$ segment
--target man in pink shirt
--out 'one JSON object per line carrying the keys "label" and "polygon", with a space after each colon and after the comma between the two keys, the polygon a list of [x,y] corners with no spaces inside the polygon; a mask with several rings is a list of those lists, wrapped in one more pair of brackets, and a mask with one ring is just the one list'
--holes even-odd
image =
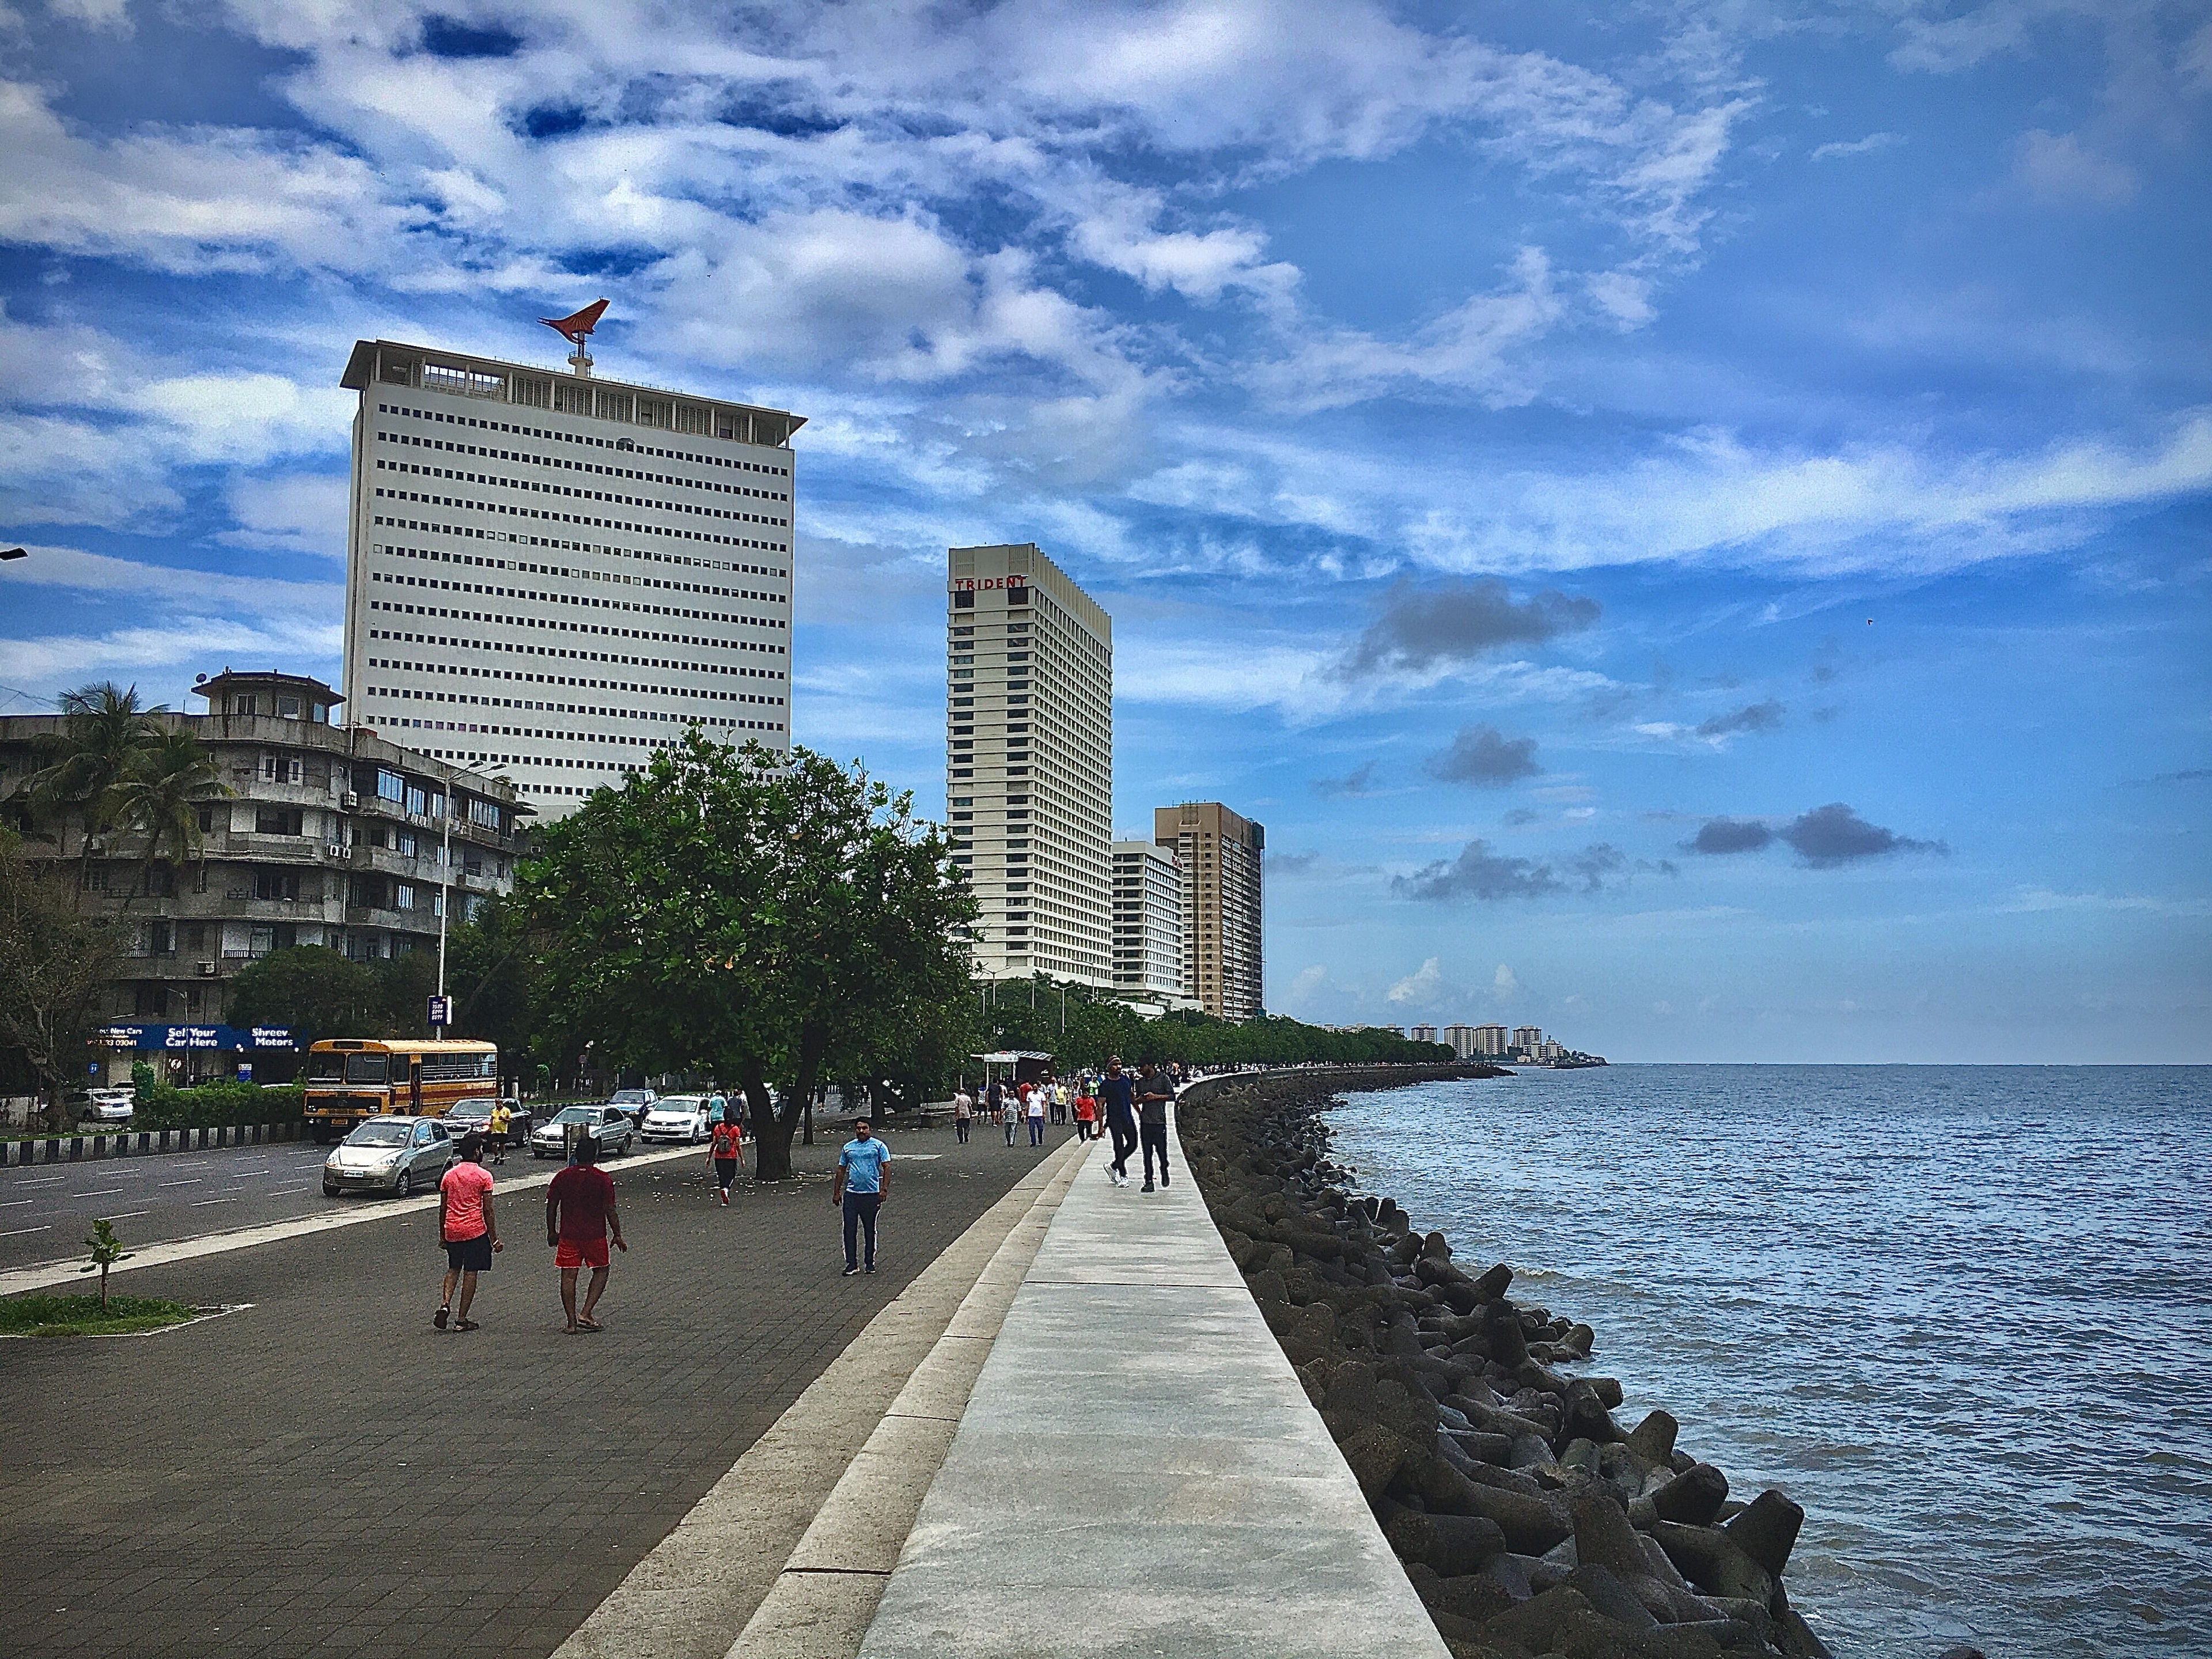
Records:
{"label": "man in pink shirt", "polygon": [[459,1161],[447,1171],[441,1182],[440,1235],[449,1258],[441,1304],[434,1317],[434,1326],[441,1330],[447,1328],[457,1279],[461,1290],[454,1330],[469,1333],[481,1328],[468,1317],[480,1272],[490,1270],[493,1253],[504,1249],[498,1238],[492,1196],[494,1177],[482,1166],[483,1136],[471,1132],[460,1143]]}

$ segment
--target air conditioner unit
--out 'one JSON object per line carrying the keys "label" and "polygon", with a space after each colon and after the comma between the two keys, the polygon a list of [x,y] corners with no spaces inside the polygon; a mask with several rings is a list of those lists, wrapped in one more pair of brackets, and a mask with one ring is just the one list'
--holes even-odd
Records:
{"label": "air conditioner unit", "polygon": [[204,961],[197,962],[197,970],[199,975],[208,977],[216,976],[217,964],[215,961]]}
{"label": "air conditioner unit", "polygon": [[357,810],[359,805],[359,795],[356,793],[349,791],[343,793],[342,799],[343,809],[349,811]]}

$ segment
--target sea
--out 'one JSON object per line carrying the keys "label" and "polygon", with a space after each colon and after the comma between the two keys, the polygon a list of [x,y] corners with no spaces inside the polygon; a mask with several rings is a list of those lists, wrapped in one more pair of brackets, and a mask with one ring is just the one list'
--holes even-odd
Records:
{"label": "sea", "polygon": [[1357,1167],[1358,1190],[1395,1197],[1423,1230],[1442,1229],[1462,1266],[1512,1265],[1515,1296],[1593,1325],[1599,1338],[1589,1370],[1620,1379],[1624,1426],[1662,1406],[1680,1420],[1680,1447],[1723,1469],[1737,1498],[1778,1487],[1808,1514],[1786,1576],[1792,1600],[1840,1658],[1930,1659],[1961,1642],[1990,1656],[2212,1656],[2212,1067],[1615,1066],[1355,1094],[1331,1111],[1339,1160]]}

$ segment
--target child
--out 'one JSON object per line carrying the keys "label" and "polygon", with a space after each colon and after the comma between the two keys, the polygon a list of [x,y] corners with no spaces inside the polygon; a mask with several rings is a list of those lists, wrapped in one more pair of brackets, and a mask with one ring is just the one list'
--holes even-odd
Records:
{"label": "child", "polygon": [[1074,1108],[1079,1139],[1088,1141],[1092,1136],[1092,1130],[1097,1116],[1097,1101],[1091,1093],[1086,1081],[1075,1100]]}

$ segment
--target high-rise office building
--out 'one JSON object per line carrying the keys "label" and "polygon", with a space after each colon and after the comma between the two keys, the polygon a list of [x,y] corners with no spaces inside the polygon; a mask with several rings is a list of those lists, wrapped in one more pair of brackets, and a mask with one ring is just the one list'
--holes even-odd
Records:
{"label": "high-rise office building", "polygon": [[949,549],[947,811],[957,863],[966,869],[982,910],[973,936],[976,971],[990,978],[1040,974],[1109,989],[1113,983],[1110,849],[1112,792],[1112,646],[1110,617],[1033,544]]}
{"label": "high-rise office building", "polygon": [[1115,989],[1124,995],[1180,1001],[1182,997],[1182,902],[1181,873],[1173,852],[1143,839],[1117,839],[1111,843],[1113,873],[1113,975]]}
{"label": "high-rise office building", "polygon": [[1264,828],[1218,803],[1188,803],[1155,810],[1155,844],[1175,849],[1183,878],[1183,991],[1210,1014],[1241,1022],[1263,1012],[1263,883]]}
{"label": "high-rise office building", "polygon": [[556,372],[393,341],[357,341],[340,383],[361,395],[354,427],[343,688],[352,722],[390,731],[406,746],[482,773],[507,776],[542,818],[566,815],[595,787],[619,782],[696,724],[720,741],[788,750],[793,456],[789,440],[804,419],[782,411],[595,379],[587,371]]}

